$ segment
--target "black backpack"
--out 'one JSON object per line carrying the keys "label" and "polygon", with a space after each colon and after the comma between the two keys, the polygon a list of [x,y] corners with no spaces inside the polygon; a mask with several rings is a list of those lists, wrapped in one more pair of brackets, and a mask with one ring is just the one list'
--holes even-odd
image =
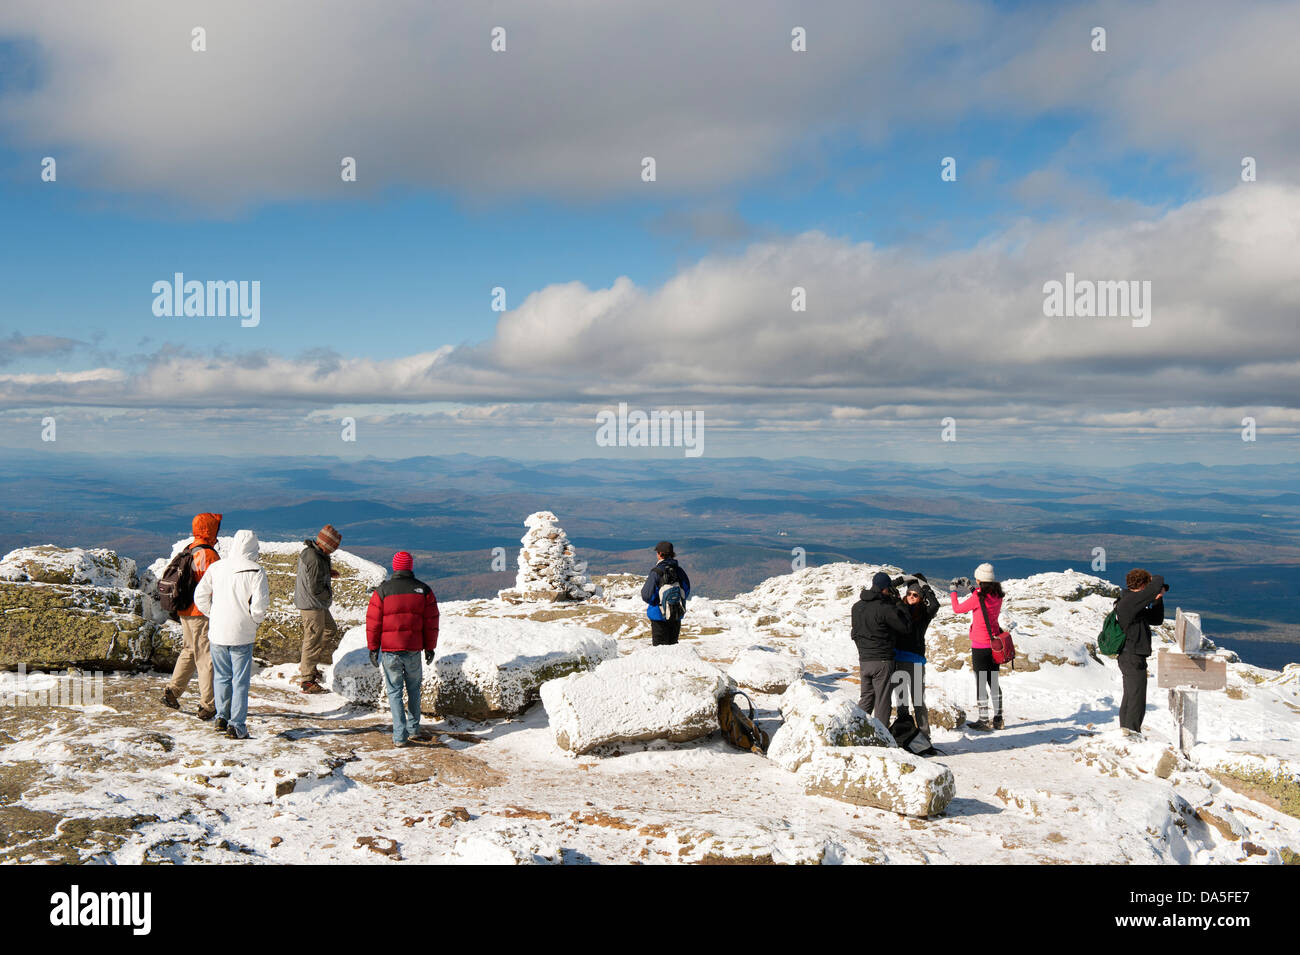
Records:
{"label": "black backpack", "polygon": [[197,582],[193,566],[193,552],[195,548],[203,547],[217,553],[214,547],[204,544],[195,544],[183,550],[168,564],[158,584],[159,605],[174,620],[178,620],[180,612],[190,609],[193,605]]}
{"label": "black backpack", "polygon": [[658,591],[660,611],[665,621],[676,621],[683,619],[686,608],[684,591],[680,583],[680,579],[676,569],[673,565],[666,565],[660,573],[660,586]]}
{"label": "black backpack", "polygon": [[[748,696],[740,690],[722,695],[719,701],[719,723],[723,738],[729,743],[739,749],[765,756],[770,742],[770,736],[755,724],[754,717],[755,713],[753,705]],[[745,697],[748,713],[744,712],[735,700],[737,696]]]}

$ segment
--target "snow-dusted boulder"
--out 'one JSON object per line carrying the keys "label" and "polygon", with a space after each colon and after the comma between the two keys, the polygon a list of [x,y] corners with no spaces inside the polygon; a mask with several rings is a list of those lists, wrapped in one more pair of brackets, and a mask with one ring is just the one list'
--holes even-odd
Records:
{"label": "snow-dusted boulder", "polygon": [[748,648],[739,655],[730,666],[728,673],[739,686],[764,693],[783,693],[792,684],[800,679],[803,673],[803,664],[796,654],[756,644]]}
{"label": "snow-dusted boulder", "polygon": [[[617,655],[617,641],[589,628],[523,620],[485,617],[444,617],[434,664],[424,668],[421,705],[422,711],[442,717],[455,716],[477,721],[520,714],[537,701],[542,683],[574,672],[588,670]],[[381,670],[370,665],[363,626],[347,631],[336,652],[330,680],[332,690],[353,702],[388,707]]]}
{"label": "snow-dusted boulder", "polygon": [[623,657],[609,660],[589,673],[575,674],[542,685],[541,696],[557,746],[576,756],[608,744],[662,739],[679,743],[711,734],[718,729],[718,699],[735,684],[717,668],[701,660],[694,650],[684,645],[645,647]]}
{"label": "snow-dusted boulder", "polygon": [[799,770],[798,774],[807,794],[826,796],[858,805],[867,806],[911,816],[926,817],[942,813],[955,796],[955,780],[948,767],[916,756],[899,749],[851,746],[819,749]]}
{"label": "snow-dusted boulder", "polygon": [[521,539],[516,582],[514,589],[500,592],[503,598],[517,600],[580,601],[599,594],[600,590],[584,573],[585,565],[578,565],[575,551],[565,532],[558,524],[558,518],[551,511],[541,511],[530,515],[525,519],[526,532]]}
{"label": "snow-dusted boulder", "polygon": [[931,726],[951,730],[956,730],[967,722],[966,710],[957,704],[943,691],[936,687],[927,687],[925,693],[925,703]]}
{"label": "snow-dusted boulder", "polygon": [[893,747],[897,744],[888,731],[877,719],[843,696],[831,696],[808,682],[800,680],[790,686],[782,696],[780,707],[784,722],[773,736],[767,756],[788,771],[795,772],[819,751],[828,747]]}
{"label": "snow-dusted boulder", "polygon": [[1050,572],[1037,574],[1021,579],[1013,579],[1002,581],[1007,600],[1014,600],[1036,597],[1074,602],[1091,595],[1100,595],[1112,600],[1120,594],[1121,588],[1117,585],[1101,578],[1067,569],[1063,572]]}
{"label": "snow-dusted boulder", "polygon": [[13,549],[0,560],[0,580],[53,584],[87,585],[96,587],[134,589],[139,583],[136,562],[106,549],[63,548],[50,545]]}

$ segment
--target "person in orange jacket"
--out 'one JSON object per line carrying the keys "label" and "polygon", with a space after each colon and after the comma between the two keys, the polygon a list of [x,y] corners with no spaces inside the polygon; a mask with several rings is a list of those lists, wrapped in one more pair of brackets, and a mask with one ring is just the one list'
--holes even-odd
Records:
{"label": "person in orange jacket", "polygon": [[[201,720],[211,720],[216,714],[213,684],[213,671],[208,633],[208,619],[192,602],[189,607],[178,611],[183,633],[183,648],[178,656],[171,680],[163,693],[162,703],[170,708],[179,710],[179,699],[184,693],[191,679],[197,672],[200,697],[198,715]],[[188,547],[192,554],[193,581],[196,587],[208,569],[219,559],[216,546],[222,515],[215,513],[201,513],[194,517],[192,523],[193,538]]]}

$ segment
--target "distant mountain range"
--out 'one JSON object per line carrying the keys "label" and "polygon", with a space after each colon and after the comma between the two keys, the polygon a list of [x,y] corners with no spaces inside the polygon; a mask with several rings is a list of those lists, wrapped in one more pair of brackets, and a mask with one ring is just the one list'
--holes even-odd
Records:
{"label": "distant mountain range", "polygon": [[[348,549],[385,564],[395,549],[410,550],[440,594],[450,599],[483,596],[510,585],[524,516],[539,509],[553,510],[593,572],[644,572],[654,559],[649,548],[663,537],[674,541],[702,594],[729,597],[803,561],[810,566],[837,560],[888,562],[944,577],[968,574],[979,561],[992,560],[1007,577],[1072,567],[1118,582],[1132,565],[1161,570],[1173,583],[1171,602],[1204,613],[1207,631],[1253,662],[1273,667],[1300,658],[1300,628],[1292,612],[1300,594],[1300,500],[1293,466],[1164,465],[1069,471],[1032,464],[961,468],[796,459],[708,458],[681,460],[587,459],[569,462],[525,462],[460,454],[402,459],[99,457],[54,451],[9,454],[0,466],[0,550],[35,543],[109,547],[147,565],[185,531],[196,510],[220,511],[227,531],[248,525],[265,538],[306,538],[328,521],[341,529]],[[506,549],[506,571],[493,570],[494,547]],[[1093,569],[1095,548],[1105,548],[1106,568]]]}

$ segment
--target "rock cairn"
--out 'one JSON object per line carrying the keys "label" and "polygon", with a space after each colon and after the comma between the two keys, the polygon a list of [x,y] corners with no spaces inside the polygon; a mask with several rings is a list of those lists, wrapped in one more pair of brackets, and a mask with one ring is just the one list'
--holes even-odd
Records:
{"label": "rock cairn", "polygon": [[515,588],[500,593],[506,599],[548,600],[555,601],[580,601],[599,594],[600,590],[583,572],[585,567],[578,564],[575,551],[553,512],[541,511],[529,515],[524,522],[527,530],[522,538]]}

